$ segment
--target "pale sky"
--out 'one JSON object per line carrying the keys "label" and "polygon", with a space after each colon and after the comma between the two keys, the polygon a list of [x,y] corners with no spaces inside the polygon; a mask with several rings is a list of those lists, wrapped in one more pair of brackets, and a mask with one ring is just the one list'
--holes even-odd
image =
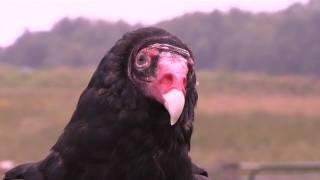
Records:
{"label": "pale sky", "polygon": [[309,0],[156,0],[158,1],[150,0],[0,0],[0,46],[4,47],[11,44],[27,29],[31,31],[41,31],[50,29],[52,25],[64,17],[69,17],[73,18],[80,17],[86,17],[92,19],[100,19],[110,21],[114,21],[123,20],[131,24],[140,23],[150,25],[160,21],[170,19],[174,17],[182,15],[185,13],[198,11],[205,12],[210,12],[216,9],[226,11],[233,7],[254,12],[272,12],[284,9],[295,2],[307,3]]}

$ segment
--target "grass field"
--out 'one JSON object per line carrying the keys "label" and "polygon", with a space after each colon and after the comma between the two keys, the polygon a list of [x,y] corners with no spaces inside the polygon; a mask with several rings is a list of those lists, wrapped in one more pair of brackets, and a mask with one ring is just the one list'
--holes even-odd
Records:
{"label": "grass field", "polygon": [[[320,143],[319,139],[320,125],[320,79],[313,77],[285,76],[273,76],[250,74],[243,74],[220,72],[198,72],[199,85],[198,89],[200,94],[196,116],[195,129],[192,141],[192,149],[191,154],[193,159],[203,165],[208,165],[220,160],[235,161],[244,161],[265,162],[320,161]],[[11,159],[17,162],[31,161],[40,159],[44,157],[59,135],[68,121],[74,109],[80,94],[86,85],[93,71],[92,69],[70,69],[64,68],[33,71],[22,71],[12,68],[1,67],[0,72],[0,143],[0,159]]]}

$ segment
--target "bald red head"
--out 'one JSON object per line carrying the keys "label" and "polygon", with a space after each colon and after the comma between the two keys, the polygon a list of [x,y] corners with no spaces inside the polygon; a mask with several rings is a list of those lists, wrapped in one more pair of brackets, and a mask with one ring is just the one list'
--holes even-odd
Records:
{"label": "bald red head", "polygon": [[159,102],[165,106],[169,113],[171,117],[170,121],[172,125],[176,123],[180,116],[184,107],[186,91],[186,87],[188,70],[188,64],[193,64],[193,60],[192,60],[188,51],[171,45],[165,44],[152,44],[140,50],[136,55],[134,65],[136,69],[141,72],[145,71],[146,73],[153,65],[153,72],[152,76],[147,76],[146,81],[140,81],[144,84],[144,89],[145,93]]}

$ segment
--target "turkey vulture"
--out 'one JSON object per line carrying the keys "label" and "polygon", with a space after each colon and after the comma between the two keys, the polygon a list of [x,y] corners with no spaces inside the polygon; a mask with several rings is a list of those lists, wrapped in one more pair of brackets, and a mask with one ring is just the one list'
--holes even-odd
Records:
{"label": "turkey vulture", "polygon": [[162,29],[153,27],[147,27],[126,33],[109,51],[102,59],[87,86],[81,95],[74,113],[64,131],[49,153],[42,161],[21,165],[6,173],[4,180],[18,179],[33,180],[183,180],[206,179],[206,172],[192,163],[189,156],[190,142],[193,127],[194,109],[197,101],[196,80],[194,69],[194,59],[190,50],[181,40]]}

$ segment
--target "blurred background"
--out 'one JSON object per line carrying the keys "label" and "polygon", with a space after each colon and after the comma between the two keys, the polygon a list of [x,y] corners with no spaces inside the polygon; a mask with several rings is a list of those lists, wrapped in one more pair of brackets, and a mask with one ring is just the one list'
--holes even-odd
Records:
{"label": "blurred background", "polygon": [[[263,164],[286,164],[299,163],[315,165],[305,171],[295,170],[263,173],[255,178],[261,180],[296,180],[301,179],[320,180],[320,172],[317,163],[320,159],[320,11],[320,0],[199,0],[175,1],[165,0],[158,2],[121,0],[107,1],[100,0],[88,1],[82,0],[76,1],[48,0],[44,1],[30,0],[23,1],[13,0],[0,0],[0,160],[8,160],[18,163],[39,160],[45,156],[62,131],[72,114],[80,94],[88,82],[97,64],[112,45],[126,32],[142,27],[151,25],[163,28],[178,36],[189,45],[196,57],[197,75],[199,82],[198,90],[200,95],[196,114],[195,130],[193,135],[191,155],[193,160],[210,171],[211,176],[218,180],[230,180],[247,179],[249,172]],[[1,161],[6,167],[11,163]]]}

